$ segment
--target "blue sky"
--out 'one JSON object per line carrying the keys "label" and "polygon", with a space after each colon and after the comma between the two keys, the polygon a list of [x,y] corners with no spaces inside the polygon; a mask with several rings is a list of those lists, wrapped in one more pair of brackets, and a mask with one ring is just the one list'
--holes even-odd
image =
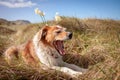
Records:
{"label": "blue sky", "polygon": [[37,15],[34,13],[34,9],[37,8],[38,8],[44,12],[45,12],[46,15],[45,16],[47,20],[53,20],[56,12],[60,12],[58,13],[63,16],[67,16],[83,18],[108,18],[113,19],[120,20],[120,0],[0,0],[0,18],[4,18],[8,20],[16,20],[20,19],[24,20],[28,20],[34,23],[39,22],[41,22],[41,18]]}

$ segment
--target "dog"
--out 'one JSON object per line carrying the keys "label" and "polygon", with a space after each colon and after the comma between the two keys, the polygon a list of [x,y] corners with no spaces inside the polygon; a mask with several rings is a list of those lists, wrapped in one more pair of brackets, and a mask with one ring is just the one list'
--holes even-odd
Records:
{"label": "dog", "polygon": [[58,25],[53,25],[55,26],[45,26],[37,32],[35,36],[34,35],[33,39],[28,41],[28,42],[21,46],[17,47],[18,46],[13,46],[7,49],[5,53],[5,59],[6,57],[7,61],[11,61],[11,60],[13,56],[18,57],[18,54],[20,54],[25,63],[30,64],[36,64],[40,63],[43,64],[51,69],[54,69],[65,73],[73,77],[75,77],[82,74],[87,70],[82,68],[81,68],[73,64],[69,64],[65,62],[62,60],[62,56],[66,55],[65,54],[64,46],[63,42],[66,40],[67,40],[71,39],[73,34],[71,32],[67,32],[66,29],[67,28],[64,28]]}

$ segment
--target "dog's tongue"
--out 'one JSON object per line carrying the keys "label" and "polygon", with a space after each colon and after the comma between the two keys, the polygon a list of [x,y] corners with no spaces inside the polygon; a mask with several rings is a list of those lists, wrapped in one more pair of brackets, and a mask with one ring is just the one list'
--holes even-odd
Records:
{"label": "dog's tongue", "polygon": [[64,48],[63,41],[58,40],[58,41],[55,42],[55,47],[60,54],[63,55],[65,54]]}

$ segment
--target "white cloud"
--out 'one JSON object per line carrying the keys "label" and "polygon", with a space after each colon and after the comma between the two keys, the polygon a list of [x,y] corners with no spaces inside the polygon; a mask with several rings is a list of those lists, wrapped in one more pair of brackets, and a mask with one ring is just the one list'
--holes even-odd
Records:
{"label": "white cloud", "polygon": [[30,1],[26,0],[0,0],[0,5],[6,6],[10,8],[16,8],[25,7],[29,7],[37,5],[38,4],[34,3],[29,0]]}

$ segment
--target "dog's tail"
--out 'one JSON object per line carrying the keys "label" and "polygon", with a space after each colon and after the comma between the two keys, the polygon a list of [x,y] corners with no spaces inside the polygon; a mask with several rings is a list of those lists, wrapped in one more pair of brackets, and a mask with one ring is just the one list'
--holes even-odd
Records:
{"label": "dog's tail", "polygon": [[8,63],[10,63],[13,57],[18,58],[18,55],[19,51],[17,47],[18,46],[13,46],[9,48],[5,51],[4,56]]}

